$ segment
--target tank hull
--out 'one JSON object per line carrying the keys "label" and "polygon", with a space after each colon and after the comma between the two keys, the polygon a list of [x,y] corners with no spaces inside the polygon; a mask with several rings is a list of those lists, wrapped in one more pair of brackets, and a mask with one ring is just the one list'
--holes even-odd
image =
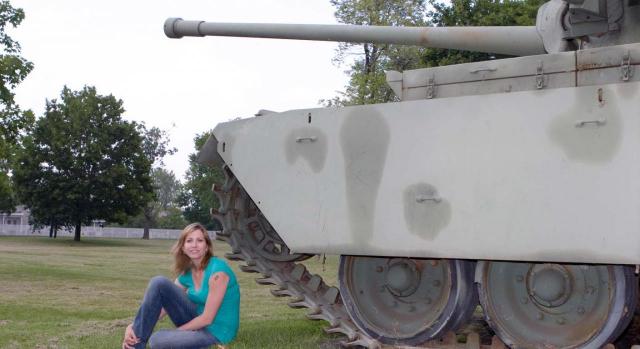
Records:
{"label": "tank hull", "polygon": [[299,253],[534,261],[539,262],[640,264],[640,120],[639,116],[640,82],[623,83],[426,100],[340,108],[294,110],[220,124],[214,129],[217,151],[291,250]]}

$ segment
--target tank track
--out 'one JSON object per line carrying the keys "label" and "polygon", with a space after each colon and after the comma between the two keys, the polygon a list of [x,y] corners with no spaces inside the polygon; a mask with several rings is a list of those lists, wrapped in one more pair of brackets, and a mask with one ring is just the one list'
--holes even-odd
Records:
{"label": "tank track", "polygon": [[[324,329],[327,334],[342,334],[347,338],[339,342],[342,347],[361,347],[372,349],[398,348],[403,349],[507,349],[505,345],[497,336],[493,336],[489,345],[481,344],[480,336],[476,331],[466,334],[466,342],[461,343],[455,333],[449,333],[439,340],[431,341],[419,347],[407,346],[387,346],[357,328],[350,318],[341,299],[338,288],[326,284],[319,275],[310,273],[304,265],[298,262],[313,256],[289,254],[289,258],[268,259],[251,238],[247,223],[255,221],[257,215],[261,214],[246,191],[225,164],[223,170],[225,177],[225,183],[221,185],[214,184],[213,190],[219,200],[220,208],[211,210],[211,215],[222,223],[224,229],[216,235],[216,239],[230,245],[232,252],[225,255],[228,260],[245,262],[239,268],[244,272],[262,274],[255,280],[259,285],[277,286],[270,291],[276,297],[292,297],[288,305],[293,308],[308,308],[306,316],[312,320],[324,320],[330,325]],[[609,344],[604,349],[615,349],[615,345]],[[247,207],[255,207],[255,213],[250,213]],[[273,233],[278,240],[277,234]],[[635,344],[632,348],[637,349]]]}

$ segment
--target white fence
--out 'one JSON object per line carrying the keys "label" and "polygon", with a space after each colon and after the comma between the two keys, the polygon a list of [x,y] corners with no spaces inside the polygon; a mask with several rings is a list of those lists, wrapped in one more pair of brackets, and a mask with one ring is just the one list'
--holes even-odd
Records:
{"label": "white fence", "polygon": [[[119,238],[142,238],[143,232],[143,228],[123,228],[87,226],[83,226],[81,232],[82,237],[96,237]],[[0,224],[0,236],[49,236],[49,227],[45,227],[36,231],[29,225]],[[182,230],[160,229],[150,229],[150,239],[177,239]],[[73,231],[69,232],[61,228],[58,232],[58,236],[72,235]]]}

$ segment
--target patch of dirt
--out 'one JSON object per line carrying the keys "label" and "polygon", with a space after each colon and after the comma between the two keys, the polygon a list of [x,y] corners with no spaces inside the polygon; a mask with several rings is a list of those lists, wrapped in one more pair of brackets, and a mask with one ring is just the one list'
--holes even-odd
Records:
{"label": "patch of dirt", "polygon": [[8,320],[0,320],[0,326],[7,325],[10,321]]}
{"label": "patch of dirt", "polygon": [[[491,328],[487,324],[484,319],[481,307],[477,307],[477,308],[469,322],[457,332],[458,334],[458,340],[464,342],[468,334],[474,332],[478,333],[480,335],[481,343],[487,345],[491,344],[491,340],[495,334]],[[319,345],[319,349],[335,349],[342,348],[341,342],[346,340],[345,336],[340,338],[328,340],[323,342]]]}
{"label": "patch of dirt", "polygon": [[68,334],[69,336],[76,337],[83,337],[90,336],[94,334],[100,334],[112,331],[116,329],[122,329],[123,332],[127,325],[131,323],[132,319],[129,318],[125,319],[119,319],[111,321],[87,321],[82,323],[73,331]]}
{"label": "patch of dirt", "polygon": [[19,343],[15,341],[10,341],[12,342],[9,342],[5,349],[17,349],[21,348],[21,345]]}
{"label": "patch of dirt", "polygon": [[346,340],[346,338],[341,340],[337,339],[328,340],[321,343],[318,348],[321,349],[338,349],[342,348],[341,343],[342,341]]}
{"label": "patch of dirt", "polygon": [[39,344],[34,347],[37,349],[56,349],[60,348],[58,342],[59,342],[59,338],[57,337],[53,337],[48,339],[48,343],[46,344]]}
{"label": "patch of dirt", "polygon": [[479,334],[481,343],[484,344],[491,344],[492,339],[495,334],[494,332],[485,321],[482,309],[479,305],[474,312],[471,318],[467,324],[458,331],[458,333],[466,337],[469,333],[475,332]]}

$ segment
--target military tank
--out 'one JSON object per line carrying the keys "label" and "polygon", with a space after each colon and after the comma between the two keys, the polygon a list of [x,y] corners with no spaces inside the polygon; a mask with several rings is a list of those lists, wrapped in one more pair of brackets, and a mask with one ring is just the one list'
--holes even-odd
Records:
{"label": "military tank", "polygon": [[[290,306],[309,309],[308,318],[328,321],[327,332],[345,334],[345,345],[373,348],[384,346],[485,347],[475,332],[466,337],[466,344],[458,344],[454,333],[466,324],[480,302],[486,322],[497,335],[491,347],[534,348],[601,348],[612,344],[631,322],[638,298],[640,241],[640,74],[633,74],[640,61],[640,2],[636,0],[551,0],[539,9],[535,27],[404,28],[372,26],[216,23],[169,18],[163,26],[167,37],[229,36],[403,44],[494,53],[516,57],[400,72],[387,71],[387,80],[400,102],[349,107],[301,109],[282,112],[261,111],[253,117],[218,124],[199,155],[200,162],[224,168],[226,182],[213,188],[220,200],[220,209],[211,211],[225,226],[218,237],[231,245],[230,259],[246,261],[243,270],[262,274],[257,283],[276,286],[273,295],[293,297]],[[301,262],[312,255],[340,255],[339,290],[308,272]]]}

